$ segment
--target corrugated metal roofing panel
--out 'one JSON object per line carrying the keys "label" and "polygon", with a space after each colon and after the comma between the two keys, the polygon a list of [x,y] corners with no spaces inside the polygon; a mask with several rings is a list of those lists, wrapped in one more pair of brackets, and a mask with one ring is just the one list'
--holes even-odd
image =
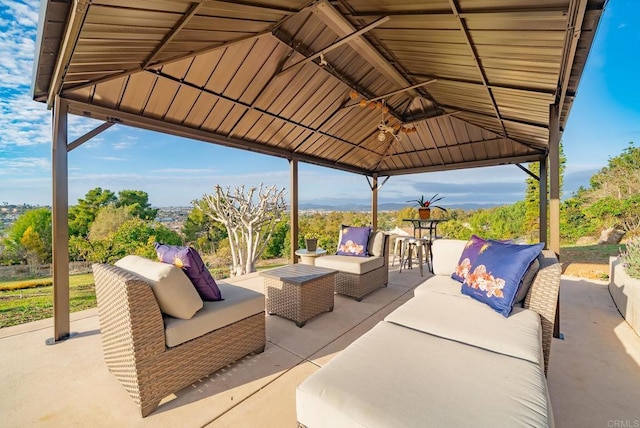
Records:
{"label": "corrugated metal roofing panel", "polygon": [[[401,1],[344,0],[335,4],[322,0],[307,7],[307,1],[257,0],[250,4],[225,1],[194,3],[188,1],[100,0],[91,2],[84,13],[76,4],[64,6],[48,0],[34,82],[34,97],[43,101],[52,86],[64,97],[83,103],[74,105],[72,111],[115,122],[122,113],[128,124],[167,131],[215,142],[281,156],[298,156],[307,161],[364,173],[386,172],[390,174],[453,168],[457,165],[497,164],[515,159],[543,157],[548,143],[549,104],[562,99],[561,126],[565,123],[603,5],[603,0],[588,0],[576,56],[572,58],[565,39],[572,35],[569,25],[569,0],[541,0],[525,3],[517,0]],[[416,133],[398,131],[399,141],[386,132],[384,141],[378,141],[380,121],[386,125],[416,129]],[[81,23],[64,34],[60,19],[85,14]],[[384,100],[390,111],[384,114],[376,104],[363,108],[355,105],[370,99]],[[359,36],[352,34],[373,23],[380,24]],[[560,74],[566,61],[570,61],[567,82]],[[50,60],[56,54],[64,64]],[[566,88],[566,94],[557,93],[557,87]],[[320,64],[320,51],[326,64]]]}

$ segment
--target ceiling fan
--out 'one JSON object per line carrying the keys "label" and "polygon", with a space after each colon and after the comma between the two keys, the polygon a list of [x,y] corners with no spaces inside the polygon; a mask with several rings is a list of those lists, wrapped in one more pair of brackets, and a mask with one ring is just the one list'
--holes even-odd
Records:
{"label": "ceiling fan", "polygon": [[384,142],[387,138],[387,134],[392,136],[396,141],[401,142],[401,139],[399,134],[401,127],[399,126],[394,127],[387,124],[387,122],[384,117],[386,112],[388,112],[388,109],[382,100],[381,119],[377,126],[379,130],[377,138],[379,142]]}

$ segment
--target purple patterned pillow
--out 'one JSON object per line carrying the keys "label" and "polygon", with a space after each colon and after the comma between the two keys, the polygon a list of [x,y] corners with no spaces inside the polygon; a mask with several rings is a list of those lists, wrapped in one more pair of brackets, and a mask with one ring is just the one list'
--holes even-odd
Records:
{"label": "purple patterned pillow", "polygon": [[[462,283],[465,277],[468,273],[471,266],[474,265],[475,261],[479,254],[483,252],[487,248],[486,245],[488,241],[474,234],[470,238],[466,244],[455,270],[451,275],[452,279]],[[495,242],[506,243],[512,243],[512,240],[499,240]]]}
{"label": "purple patterned pillow", "polygon": [[486,240],[475,235],[472,235],[466,244],[455,270],[452,274],[451,277],[455,280],[462,283],[470,268],[474,263],[479,254],[485,246],[487,242]]}
{"label": "purple patterned pillow", "polygon": [[461,293],[469,296],[486,304],[507,318],[512,309],[516,294],[524,277],[532,262],[540,253],[545,243],[540,243],[532,245],[522,245],[489,240],[468,270],[461,288]]}
{"label": "purple patterned pillow", "polygon": [[172,264],[182,269],[193,284],[201,298],[206,301],[216,301],[223,300],[221,293],[215,281],[206,267],[199,254],[196,250],[188,246],[184,247],[161,244],[157,242],[154,244],[159,260],[165,263]]}
{"label": "purple patterned pillow", "polygon": [[336,254],[340,255],[368,257],[368,242],[371,231],[371,227],[355,227],[342,225],[340,242],[338,246],[338,250]]}

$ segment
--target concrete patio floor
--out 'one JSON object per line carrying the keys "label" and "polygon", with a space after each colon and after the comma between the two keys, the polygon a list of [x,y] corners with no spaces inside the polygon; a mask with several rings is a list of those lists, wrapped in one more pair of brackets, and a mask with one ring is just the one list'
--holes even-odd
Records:
{"label": "concrete patio floor", "polygon": [[[342,296],[335,296],[335,310],[312,319],[302,328],[297,328],[294,323],[276,316],[267,316],[267,345],[264,353],[250,356],[167,398],[154,413],[143,419],[127,393],[106,368],[103,357],[96,309],[72,314],[72,331],[79,333],[73,339],[50,346],[44,344],[52,334],[52,319],[0,329],[0,359],[2,367],[0,402],[1,427],[59,427],[63,426],[120,427],[295,427],[295,387],[353,341],[380,321],[389,313],[413,296],[413,288],[426,279],[415,269],[401,272],[392,269],[388,287],[375,292],[359,303]],[[561,330],[565,339],[553,341],[548,382],[557,427],[640,427],[640,339],[620,316],[610,297],[605,283],[563,276],[561,287]],[[237,285],[262,291],[262,278],[254,274],[233,280]]]}

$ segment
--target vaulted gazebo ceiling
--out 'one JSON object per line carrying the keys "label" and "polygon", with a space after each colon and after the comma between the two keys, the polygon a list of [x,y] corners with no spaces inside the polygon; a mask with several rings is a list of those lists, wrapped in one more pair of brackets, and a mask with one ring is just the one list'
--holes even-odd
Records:
{"label": "vaulted gazebo ceiling", "polygon": [[[53,105],[55,94],[69,101],[71,113],[365,174],[391,175],[539,160],[547,155],[551,103],[560,106],[560,128],[565,124],[605,2],[601,0],[470,0],[386,1],[342,0],[334,1],[258,0],[245,2],[166,0],[43,0],[33,90],[34,99]],[[416,132],[399,132],[399,142],[387,133],[384,142],[378,140],[382,109],[358,106],[361,99],[384,101],[390,110],[385,118],[390,126],[399,125]]]}

